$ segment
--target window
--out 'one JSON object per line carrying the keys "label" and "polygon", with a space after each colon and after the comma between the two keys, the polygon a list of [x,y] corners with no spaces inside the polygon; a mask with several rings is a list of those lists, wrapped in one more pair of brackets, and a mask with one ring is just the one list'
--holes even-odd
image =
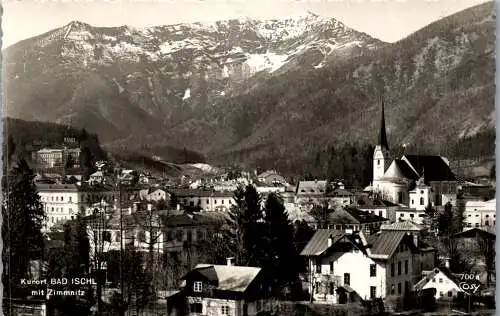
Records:
{"label": "window", "polygon": [[330,274],[333,274],[333,269],[334,263],[335,262],[331,261],[330,260],[329,267]]}
{"label": "window", "polygon": [[487,214],[484,216],[487,218],[490,216]]}
{"label": "window", "polygon": [[420,197],[420,204],[421,206],[424,205],[424,198],[422,197]]}
{"label": "window", "polygon": [[414,219],[412,218],[414,218],[414,214],[412,212],[410,215],[410,218]]}
{"label": "window", "polygon": [[224,200],[221,200],[221,204],[224,204]]}
{"label": "window", "polygon": [[401,294],[402,292],[402,287],[401,283],[398,283],[398,294]]}
{"label": "window", "polygon": [[398,203],[403,203],[403,192],[398,192]]}
{"label": "window", "polygon": [[452,291],[448,291],[447,294],[448,297],[452,297],[453,296]]}
{"label": "window", "polygon": [[316,261],[316,273],[321,273],[321,261],[322,260],[318,259]]}
{"label": "window", "polygon": [[400,217],[404,217],[404,213],[402,213],[401,212]]}
{"label": "window", "polygon": [[334,295],[334,282],[330,282],[329,285],[329,293],[330,295]]}
{"label": "window", "polygon": [[380,165],[380,160],[377,160],[377,165]]}
{"label": "window", "polygon": [[376,264],[371,264],[370,267],[370,277],[375,277],[376,275]]}
{"label": "window", "polygon": [[414,199],[412,199],[411,202],[412,205],[414,205]]}
{"label": "window", "polygon": [[401,260],[400,262],[399,260],[398,265],[398,275],[401,275],[402,271],[401,267],[402,268]]}
{"label": "window", "polygon": [[111,232],[107,231],[103,231],[102,233],[103,239],[103,241],[110,242],[111,242]]}
{"label": "window", "polygon": [[382,217],[383,215],[382,216],[383,212],[381,210],[380,212],[379,210],[378,215]]}
{"label": "window", "polygon": [[226,306],[221,306],[221,314],[224,315],[229,315],[229,306],[225,305]]}
{"label": "window", "polygon": [[439,278],[439,283],[443,283],[443,279],[441,278]]}
{"label": "window", "polygon": [[217,200],[214,200],[214,204],[217,204]]}
{"label": "window", "polygon": [[60,201],[64,201],[64,197],[62,196],[61,195]]}
{"label": "window", "polygon": [[202,313],[203,307],[204,306],[200,303],[192,303],[191,305],[190,303],[190,308],[189,308],[191,313]]}
{"label": "window", "polygon": [[405,260],[405,274],[408,274],[409,267],[409,263],[408,260]]}
{"label": "window", "polygon": [[489,222],[487,219],[485,222],[485,226],[489,226]]}
{"label": "window", "polygon": [[196,281],[198,282],[194,282],[193,285],[193,291],[196,292],[202,292],[202,282]]}
{"label": "window", "polygon": [[434,283],[437,281],[435,280],[437,279],[433,278],[432,281]]}
{"label": "window", "polygon": [[395,287],[393,283],[391,286],[391,293],[392,295],[395,294]]}
{"label": "window", "polygon": [[370,298],[373,299],[376,297],[376,287],[374,286],[370,286]]}
{"label": "window", "polygon": [[478,228],[479,228],[479,223],[475,223],[475,227]]}
{"label": "window", "polygon": [[467,227],[472,227],[472,224],[471,223],[467,223]]}
{"label": "window", "polygon": [[139,242],[146,242],[146,235],[144,231],[141,231],[139,232],[137,237]]}
{"label": "window", "polygon": [[440,297],[443,297],[444,295],[445,294],[441,291],[438,293],[440,293]]}
{"label": "window", "polygon": [[344,285],[350,285],[350,274],[348,273],[344,273]]}
{"label": "window", "polygon": [[391,263],[391,276],[394,277],[395,273],[395,264],[393,263]]}

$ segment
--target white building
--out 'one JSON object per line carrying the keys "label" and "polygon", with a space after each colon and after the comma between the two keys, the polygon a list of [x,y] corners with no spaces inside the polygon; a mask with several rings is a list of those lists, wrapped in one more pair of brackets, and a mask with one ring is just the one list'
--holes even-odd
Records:
{"label": "white building", "polygon": [[338,230],[320,229],[315,234],[300,254],[309,258],[309,290],[317,302],[338,303],[344,303],[354,301],[358,299],[384,298],[389,295],[402,295],[411,289],[414,283],[419,280],[422,267],[422,261],[419,250],[419,246],[416,246],[414,236],[404,231],[382,231],[377,234],[367,237],[360,233],[349,230],[342,231]]}
{"label": "white building", "polygon": [[[415,285],[414,289],[418,291],[435,288],[436,292],[435,296],[436,300],[452,300],[457,297],[459,293],[463,293],[463,291],[458,284],[461,283],[460,278],[453,273],[446,267],[442,267],[436,268],[430,271],[422,271],[423,278]],[[467,280],[467,283],[470,284],[474,283],[479,285],[481,283],[476,280]]]}
{"label": "white building", "polygon": [[228,211],[235,202],[234,197],[234,193],[230,191],[197,190],[189,190],[172,190],[172,192],[177,198],[179,202],[185,207],[199,207],[203,211]]}
{"label": "white building", "polygon": [[83,195],[78,186],[74,184],[37,184],[37,188],[44,210],[46,217],[43,227],[43,231],[48,231],[54,224],[64,222],[76,218],[77,215],[82,202],[82,197]]}
{"label": "white building", "polygon": [[395,210],[396,215],[396,219],[397,221],[402,220],[407,221],[411,221],[418,224],[423,224],[426,216],[424,210],[420,210],[412,208],[399,208]]}
{"label": "white building", "polygon": [[464,217],[465,217],[464,221],[466,224],[464,229],[475,228],[482,228],[495,227],[496,223],[496,198],[488,201],[474,200],[466,201],[465,204]]}

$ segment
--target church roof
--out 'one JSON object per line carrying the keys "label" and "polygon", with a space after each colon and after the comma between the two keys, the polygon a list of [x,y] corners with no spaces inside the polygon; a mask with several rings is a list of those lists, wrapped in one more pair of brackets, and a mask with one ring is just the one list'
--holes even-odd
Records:
{"label": "church roof", "polygon": [[404,155],[402,160],[407,162],[419,175],[425,171],[425,182],[427,183],[431,181],[454,181],[458,180],[443,157],[439,156],[412,155]]}
{"label": "church roof", "polygon": [[385,173],[381,180],[392,180],[390,181],[399,180],[411,180],[415,181],[419,178],[418,176],[405,161],[396,159],[389,167]]}
{"label": "church roof", "polygon": [[387,150],[389,150],[389,149],[386,132],[385,119],[384,107],[384,103],[382,100],[381,124],[380,127],[379,141],[379,145]]}

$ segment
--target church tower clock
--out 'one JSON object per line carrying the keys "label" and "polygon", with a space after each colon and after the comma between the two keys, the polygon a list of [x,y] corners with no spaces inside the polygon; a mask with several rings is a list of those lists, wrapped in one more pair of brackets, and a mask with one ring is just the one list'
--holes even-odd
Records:
{"label": "church tower clock", "polygon": [[387,139],[385,123],[384,103],[382,100],[382,108],[381,121],[380,128],[379,141],[375,148],[374,152],[373,163],[373,184],[383,176],[390,165],[392,159],[390,153]]}

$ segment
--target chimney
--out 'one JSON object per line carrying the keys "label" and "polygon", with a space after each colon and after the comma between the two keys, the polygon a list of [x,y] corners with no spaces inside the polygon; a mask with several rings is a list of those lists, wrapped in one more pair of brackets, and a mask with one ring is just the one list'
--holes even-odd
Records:
{"label": "chimney", "polygon": [[333,238],[331,234],[328,238],[328,247],[331,247],[333,243]]}
{"label": "chimney", "polygon": [[232,257],[228,257],[227,259],[226,257],[227,262],[227,266],[234,266],[234,259],[236,258]]}
{"label": "chimney", "polygon": [[445,258],[445,267],[449,269],[450,267],[450,258],[446,257],[448,258]]}

